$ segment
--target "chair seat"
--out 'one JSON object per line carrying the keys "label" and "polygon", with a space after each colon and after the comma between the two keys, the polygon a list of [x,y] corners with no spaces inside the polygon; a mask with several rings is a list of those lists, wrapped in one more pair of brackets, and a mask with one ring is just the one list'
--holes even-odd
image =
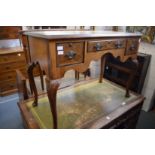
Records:
{"label": "chair seat", "polygon": [[[137,97],[132,92],[129,98],[124,97],[125,91],[124,89],[117,86],[106,80],[103,81],[103,83],[98,83],[98,80],[91,80],[91,82],[85,82],[85,84],[80,85],[80,84],[59,90],[58,89],[57,98],[57,102],[58,124],[58,128],[82,128],[83,125],[89,123],[87,122],[92,122],[99,118],[103,116],[107,117],[106,116],[120,107],[126,103],[127,104],[131,101]],[[39,98],[37,107],[33,107],[32,105],[32,101],[25,102],[26,105],[28,109],[32,114],[35,119],[39,125],[40,128],[53,128],[53,124],[52,115],[50,109],[50,105],[48,99],[48,98],[45,94],[44,96]]]}

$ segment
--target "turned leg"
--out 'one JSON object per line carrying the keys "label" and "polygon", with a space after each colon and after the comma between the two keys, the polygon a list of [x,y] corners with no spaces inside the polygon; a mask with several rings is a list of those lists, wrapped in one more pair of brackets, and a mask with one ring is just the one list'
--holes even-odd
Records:
{"label": "turned leg", "polygon": [[33,106],[37,106],[38,104],[38,94],[34,79],[33,73],[33,69],[35,66],[35,65],[33,62],[28,68],[27,73],[28,71],[28,76],[30,84],[30,88],[31,90],[34,94],[34,99]]}
{"label": "turned leg", "polygon": [[129,80],[127,81],[126,88],[126,93],[125,97],[130,97],[130,95],[129,91],[134,78],[134,77],[136,74],[138,70],[138,66],[139,64],[137,59],[131,61],[133,62],[135,66],[134,70],[133,68],[130,74]]}
{"label": "turned leg", "polygon": [[56,101],[57,91],[59,87],[60,83],[57,81],[51,81],[47,78],[46,77],[47,91],[48,97],[50,105],[51,113],[52,111],[53,121],[53,128],[56,129],[58,128],[57,113],[57,108]]}
{"label": "turned leg", "polygon": [[79,74],[81,74],[77,71],[75,71],[75,79],[78,80],[79,80]]}
{"label": "turned leg", "polygon": [[129,89],[130,89],[131,84],[133,80],[134,75],[132,71],[129,78],[128,82],[127,80],[126,88],[126,92],[125,97],[130,97]]}
{"label": "turned leg", "polygon": [[104,71],[106,59],[106,56],[102,56],[101,61],[100,74],[99,82],[102,83],[102,80],[104,75]]}
{"label": "turned leg", "polygon": [[91,76],[91,72],[89,67],[84,73],[84,77],[86,80],[87,75],[89,78]]}

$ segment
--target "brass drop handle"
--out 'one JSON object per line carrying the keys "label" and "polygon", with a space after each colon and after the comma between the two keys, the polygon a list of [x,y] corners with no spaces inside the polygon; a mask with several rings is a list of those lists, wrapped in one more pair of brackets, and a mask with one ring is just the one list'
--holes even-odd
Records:
{"label": "brass drop handle", "polygon": [[95,43],[97,44],[93,47],[97,50],[95,51],[100,51],[103,46],[99,43]]}
{"label": "brass drop handle", "polygon": [[121,48],[122,47],[122,43],[121,42],[117,42],[115,45],[116,48]]}
{"label": "brass drop handle", "polygon": [[7,70],[11,68],[7,66],[6,68]]}
{"label": "brass drop handle", "polygon": [[133,43],[130,47],[130,49],[131,51],[136,50],[136,47]]}
{"label": "brass drop handle", "polygon": [[70,51],[65,54],[65,55],[68,59],[72,59],[76,56],[76,52],[74,51]]}
{"label": "brass drop handle", "polygon": [[12,78],[12,76],[8,76],[8,79]]}

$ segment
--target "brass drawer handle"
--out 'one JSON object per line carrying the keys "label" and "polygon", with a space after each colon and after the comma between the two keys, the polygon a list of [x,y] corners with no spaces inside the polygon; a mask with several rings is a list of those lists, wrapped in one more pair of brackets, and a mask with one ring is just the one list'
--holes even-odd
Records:
{"label": "brass drawer handle", "polygon": [[11,68],[10,67],[6,67],[7,70]]}
{"label": "brass drawer handle", "polygon": [[130,47],[130,51],[132,51],[136,50],[136,47],[133,43]]}
{"label": "brass drawer handle", "polygon": [[65,55],[68,59],[72,59],[75,58],[76,54],[76,52],[74,51],[70,51],[65,54]]}
{"label": "brass drawer handle", "polygon": [[11,79],[12,77],[13,76],[8,76],[8,79]]}
{"label": "brass drawer handle", "polygon": [[12,84],[11,83],[10,88],[14,88],[14,85]]}
{"label": "brass drawer handle", "polygon": [[116,48],[121,48],[122,47],[122,43],[121,42],[117,42],[115,45]]}
{"label": "brass drawer handle", "polygon": [[97,50],[95,51],[100,51],[101,50],[103,46],[99,43],[95,43],[97,44],[93,47]]}

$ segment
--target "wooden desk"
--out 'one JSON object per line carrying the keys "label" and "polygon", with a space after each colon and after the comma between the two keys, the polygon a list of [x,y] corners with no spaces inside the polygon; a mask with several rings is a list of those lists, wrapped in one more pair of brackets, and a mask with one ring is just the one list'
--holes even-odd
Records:
{"label": "wooden desk", "polygon": [[[58,128],[72,128],[70,129],[79,128],[93,128],[97,129],[104,128],[135,128],[144,98],[140,95],[132,93],[129,98],[124,97],[125,90],[117,85],[112,83],[107,80],[103,80],[103,83],[98,83],[98,80],[87,80],[89,81],[82,82],[74,85],[70,87],[58,90],[57,97],[57,106],[58,124]],[[23,102],[19,103],[19,107],[25,123],[25,128],[53,128],[53,123],[52,114],[50,110],[50,106],[47,95],[43,95],[39,97],[38,107],[32,107],[33,99],[30,99]]]}
{"label": "wooden desk", "polygon": [[[47,81],[52,84],[50,85],[52,93],[51,102],[51,108],[53,115],[54,120],[56,121],[56,99],[57,89],[59,84],[57,79],[62,78],[67,70],[74,69],[75,71],[82,72],[86,71],[91,61],[101,59],[101,63],[100,78],[99,82],[101,83],[103,78],[103,70],[105,62],[105,57],[110,54],[115,57],[119,57],[121,61],[125,61],[129,59],[136,60],[141,35],[139,34],[116,32],[107,31],[103,32],[99,31],[36,31],[32,32],[23,32],[22,38],[23,42],[24,49],[26,56],[28,62],[39,62],[41,66],[45,72],[49,80]],[[129,87],[128,83],[126,94],[129,98],[129,92],[128,94]],[[55,122],[55,129],[57,126],[57,122]]]}
{"label": "wooden desk", "polygon": [[37,31],[32,32],[23,32],[23,45],[26,52],[28,62],[34,62],[38,61],[43,68],[50,79],[57,79],[63,77],[64,73],[69,69],[73,69],[79,72],[84,72],[88,67],[91,61],[101,59],[105,55],[109,53],[116,57],[120,57],[120,61],[125,61],[130,58],[132,59],[136,59],[141,35],[139,34],[117,32],[105,31],[107,32],[93,31]]}

